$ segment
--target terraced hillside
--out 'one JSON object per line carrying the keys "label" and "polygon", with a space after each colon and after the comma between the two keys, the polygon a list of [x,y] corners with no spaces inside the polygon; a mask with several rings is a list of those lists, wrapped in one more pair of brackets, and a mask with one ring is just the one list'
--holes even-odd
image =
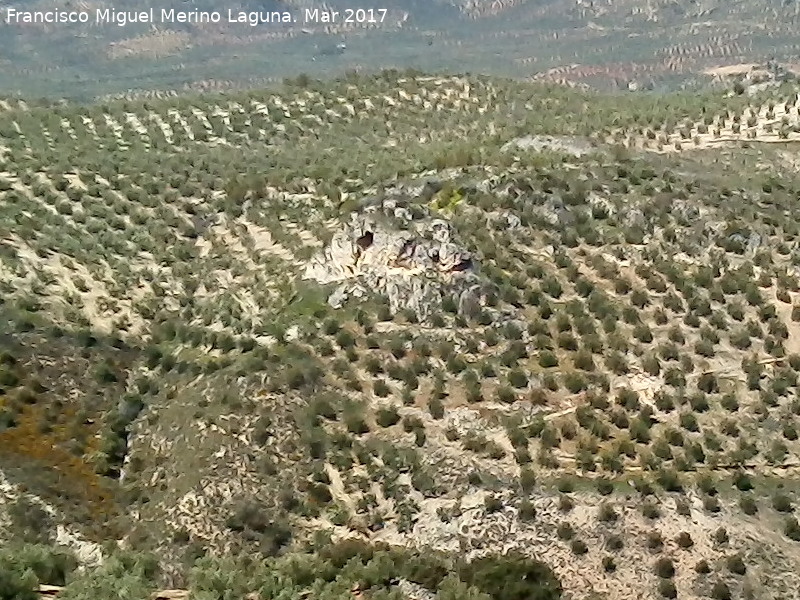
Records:
{"label": "terraced hillside", "polygon": [[762,104],[748,105],[741,113],[714,115],[708,115],[700,121],[694,122],[690,119],[675,123],[666,123],[660,127],[643,128],[631,135],[624,131],[616,131],[609,141],[616,141],[621,138],[628,145],[659,152],[679,151],[685,146],[691,148],[720,146],[735,144],[779,144],[790,148],[800,140],[800,109],[796,92],[789,92],[785,98],[777,94],[770,100]]}
{"label": "terraced hillside", "polygon": [[[575,85],[599,87],[669,89],[708,83],[707,71],[739,64],[777,60],[797,68],[800,58],[796,34],[800,16],[797,1],[745,0],[648,0],[602,0],[569,2],[532,0],[391,0],[378,6],[355,5],[348,0],[317,1],[281,0],[235,2],[223,7],[208,1],[162,3],[157,8],[197,11],[220,11],[220,22],[163,22],[157,14],[155,23],[97,24],[95,17],[98,8],[131,11],[151,8],[150,4],[136,1],[121,7],[99,2],[70,3],[30,0],[20,3],[0,3],[0,60],[4,93],[86,100],[110,95],[141,96],[146,94],[257,88],[304,71],[312,76],[401,68],[455,72],[469,71]],[[86,10],[88,23],[47,25],[7,22],[8,10]],[[288,11],[296,22],[229,23],[228,10],[250,14]],[[341,19],[331,23],[305,19],[307,9],[338,9]],[[380,17],[365,12],[347,24],[347,9],[387,9]]]}
{"label": "terraced hillside", "polygon": [[[705,115],[745,114],[770,101],[765,97],[610,95],[488,78],[386,74],[321,84],[302,78],[280,89],[92,105],[7,103],[0,114],[0,340],[0,531],[7,541],[61,545],[94,569],[67,577],[67,562],[45,572],[38,557],[39,583],[68,583],[65,598],[97,597],[125,586],[131,599],[165,587],[188,587],[197,598],[259,597],[508,598],[479,558],[517,551],[544,564],[524,567],[545,598],[798,598],[794,577],[800,563],[797,505],[800,284],[798,280],[796,147],[752,143],[666,154],[626,133],[683,118],[702,123]],[[158,563],[120,557],[114,547],[157,555]],[[771,101],[791,113],[791,91],[783,87]],[[349,540],[348,550],[331,550],[330,541]]]}

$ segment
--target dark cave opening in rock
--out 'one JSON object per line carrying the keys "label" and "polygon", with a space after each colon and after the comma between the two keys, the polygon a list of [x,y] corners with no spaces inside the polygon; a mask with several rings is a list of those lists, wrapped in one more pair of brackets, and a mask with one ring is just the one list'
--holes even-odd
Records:
{"label": "dark cave opening in rock", "polygon": [[401,267],[409,267],[414,253],[415,242],[410,239],[405,241],[395,257],[394,266]]}
{"label": "dark cave opening in rock", "polygon": [[461,261],[457,264],[450,270],[453,272],[461,272],[469,270],[472,268],[473,264],[471,259],[466,259]]}
{"label": "dark cave opening in rock", "polygon": [[374,238],[374,234],[370,231],[366,231],[363,235],[356,240],[356,244],[363,250],[367,249],[373,244]]}

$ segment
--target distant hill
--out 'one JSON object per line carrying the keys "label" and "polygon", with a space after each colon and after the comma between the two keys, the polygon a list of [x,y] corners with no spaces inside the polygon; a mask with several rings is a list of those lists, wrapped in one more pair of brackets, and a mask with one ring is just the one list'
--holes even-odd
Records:
{"label": "distant hill", "polygon": [[[764,0],[648,0],[579,0],[575,2],[528,0],[388,0],[379,6],[387,13],[352,13],[353,23],[342,22],[353,5],[349,0],[257,0],[220,5],[206,0],[164,3],[157,8],[220,12],[220,23],[163,23],[158,15],[155,23],[97,26],[94,11],[112,8],[112,3],[31,0],[13,3],[4,0],[0,14],[0,66],[4,93],[85,99],[135,90],[216,90],[252,87],[305,72],[311,76],[386,68],[479,72],[562,83],[621,88],[672,88],[706,82],[706,70],[742,63],[763,63],[770,59],[798,63],[800,48],[797,41],[799,3]],[[92,16],[85,24],[24,25],[6,22],[11,10],[83,10]],[[244,13],[289,11],[297,22],[227,23],[227,10]],[[306,22],[305,10],[327,8],[341,12],[337,23]],[[113,8],[132,11],[150,8],[148,3],[135,0]]]}

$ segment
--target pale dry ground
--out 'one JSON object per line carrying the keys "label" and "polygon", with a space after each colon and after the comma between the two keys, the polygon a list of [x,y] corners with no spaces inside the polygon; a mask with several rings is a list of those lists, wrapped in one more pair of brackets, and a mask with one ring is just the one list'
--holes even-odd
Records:
{"label": "pale dry ground", "polygon": [[780,151],[778,155],[781,161],[788,169],[800,172],[800,152]]}
{"label": "pale dry ground", "polygon": [[298,262],[290,251],[273,240],[272,233],[268,230],[244,219],[240,218],[229,223],[222,221],[210,227],[206,235],[198,239],[197,243],[201,257],[208,256],[215,246],[227,249],[243,262],[248,270],[257,270],[260,264],[259,255],[271,256],[296,266]]}
{"label": "pale dry ground", "polygon": [[728,77],[745,74],[750,72],[760,64],[756,63],[738,63],[740,64],[727,65],[715,67],[711,67],[703,71],[704,74],[711,76],[724,77]]}
{"label": "pale dry ground", "polygon": [[[724,65],[714,67],[710,67],[704,70],[703,74],[714,77],[727,78],[751,74],[755,74],[769,76],[769,71],[764,67],[763,63],[740,63],[736,64]],[[781,63],[781,67],[785,68],[788,72],[796,75],[800,75],[800,64],[791,62],[787,63]]]}
{"label": "pale dry ground", "polygon": [[128,58],[133,56],[152,59],[159,58],[176,54],[191,47],[191,35],[185,32],[167,31],[154,31],[147,34],[110,43],[107,50],[108,57],[112,59]]}
{"label": "pale dry ground", "polygon": [[[534,494],[533,499],[537,514],[534,524],[519,522],[515,509],[509,506],[497,515],[487,515],[483,509],[486,492],[478,490],[459,499],[452,497],[429,499],[412,489],[411,497],[422,509],[412,532],[402,533],[389,521],[397,516],[391,504],[377,492],[373,491],[389,525],[373,535],[356,518],[345,526],[333,526],[336,538],[357,537],[407,546],[429,545],[442,550],[478,556],[490,551],[505,551],[513,548],[544,557],[562,579],[569,600],[586,600],[600,598],[638,600],[657,597],[653,566],[658,557],[667,556],[674,559],[677,572],[675,581],[680,597],[698,598],[695,565],[701,558],[713,565],[740,549],[747,556],[768,554],[772,548],[781,548],[775,559],[785,566],[751,568],[743,584],[752,589],[774,585],[777,577],[784,589],[791,589],[790,566],[800,564],[800,550],[788,544],[778,532],[766,531],[759,518],[743,517],[736,505],[725,503],[722,514],[715,517],[704,512],[701,496],[692,491],[687,495],[693,513],[689,516],[678,514],[670,499],[660,502],[661,518],[654,522],[640,513],[641,502],[634,497],[611,496],[609,500],[621,515],[616,525],[597,522],[598,507],[604,499],[594,493],[579,493],[574,496],[576,505],[567,515],[559,510],[554,496]],[[484,415],[493,403],[482,403],[480,410],[464,406],[453,407],[449,401],[445,420],[436,421],[421,407],[400,407],[400,415],[413,415],[424,422],[431,461],[459,465],[457,470],[467,470],[479,464],[496,475],[514,478],[519,476],[519,467],[510,459],[489,462],[467,457],[458,443],[444,440],[443,432],[452,425],[463,435],[476,430],[510,452],[511,445],[504,428],[488,425]],[[638,372],[616,378],[611,387],[630,387],[640,392],[644,404],[649,404],[654,392],[663,386],[663,379]],[[600,563],[605,534],[614,532],[626,539],[626,548],[615,555],[617,570],[612,574],[606,573]],[[558,541],[553,532],[562,521],[569,521],[591,550],[585,557],[575,557],[566,542]],[[332,481],[331,490],[337,503],[352,509],[358,497],[350,494],[342,479],[346,476],[329,465],[325,468]],[[645,538],[650,531],[658,531],[664,538],[665,550],[658,555],[645,547]],[[712,538],[719,527],[726,527],[731,533],[731,546],[720,547]],[[681,549],[674,540],[682,532],[689,533],[695,545],[690,549]],[[461,515],[443,523],[437,511],[457,507]],[[546,421],[554,421],[573,412],[578,404],[572,406],[546,415]],[[330,519],[321,519],[312,525],[331,527]],[[558,458],[568,465],[572,456],[558,452]],[[503,497],[513,505],[513,492]],[[793,329],[791,342],[797,342]],[[719,368],[726,366],[721,358]]]}

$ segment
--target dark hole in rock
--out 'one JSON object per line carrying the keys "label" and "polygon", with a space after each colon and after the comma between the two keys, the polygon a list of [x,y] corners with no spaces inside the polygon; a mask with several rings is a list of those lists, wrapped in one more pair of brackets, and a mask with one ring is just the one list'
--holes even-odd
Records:
{"label": "dark hole in rock", "polygon": [[418,206],[412,205],[408,208],[411,214],[412,220],[421,220],[425,218],[426,214],[422,208]]}
{"label": "dark hole in rock", "polygon": [[473,264],[471,259],[467,259],[460,262],[452,268],[452,271],[457,272],[462,272],[471,269]]}
{"label": "dark hole in rock", "polygon": [[374,236],[371,231],[367,231],[360,237],[356,240],[356,244],[362,249],[366,249],[370,247],[374,240]]}

